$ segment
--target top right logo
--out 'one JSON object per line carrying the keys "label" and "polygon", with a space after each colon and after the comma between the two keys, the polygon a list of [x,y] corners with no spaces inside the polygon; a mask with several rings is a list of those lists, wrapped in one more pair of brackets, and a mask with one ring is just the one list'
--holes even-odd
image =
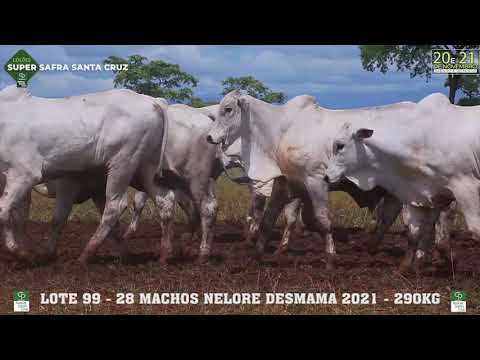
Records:
{"label": "top right logo", "polygon": [[479,49],[471,49],[461,50],[454,52],[444,49],[432,49],[432,72],[435,74],[479,74]]}

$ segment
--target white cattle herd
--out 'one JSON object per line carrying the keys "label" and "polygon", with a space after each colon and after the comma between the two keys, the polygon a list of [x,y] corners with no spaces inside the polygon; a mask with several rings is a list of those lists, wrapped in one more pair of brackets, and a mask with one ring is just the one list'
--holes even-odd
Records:
{"label": "white cattle herd", "polygon": [[[141,95],[129,90],[114,90],[60,99],[35,98],[24,88],[8,87],[0,91],[0,218],[4,247],[7,253],[21,260],[55,259],[56,245],[74,204],[92,199],[101,215],[100,224],[79,257],[79,262],[88,263],[107,236],[114,240],[122,259],[129,257],[126,241],[137,229],[141,212],[149,197],[158,206],[162,235],[157,250],[162,262],[174,256],[172,243],[175,207],[177,202],[189,217],[192,234],[201,229],[199,260],[206,261],[211,253],[218,207],[213,188],[215,181],[221,173],[234,166],[243,167],[247,177],[232,180],[248,183],[252,194],[252,204],[247,219],[246,245],[255,247],[257,256],[262,256],[276,220],[284,208],[287,221],[285,232],[276,253],[287,251],[291,230],[300,214],[306,228],[319,233],[325,241],[327,270],[335,267],[336,253],[328,206],[329,191],[344,191],[350,194],[360,207],[368,207],[375,217],[369,227],[369,251],[374,252],[388,229],[403,209],[403,220],[408,229],[408,248],[400,266],[402,271],[414,270],[420,272],[429,246],[434,238],[433,257],[435,263],[450,261],[449,227],[454,204],[458,204],[470,231],[480,237],[480,106],[462,107],[451,104],[443,94],[433,94],[416,103],[404,102],[385,106],[347,110],[332,110],[320,107],[312,96],[296,96],[284,105],[272,105],[236,91],[227,94],[218,105],[197,109],[182,104],[170,105],[163,99]],[[32,189],[46,196],[56,198],[51,235],[41,252],[30,245],[25,229],[29,213]],[[135,187],[134,218],[124,235],[120,233],[119,220],[128,205],[127,190]]]}

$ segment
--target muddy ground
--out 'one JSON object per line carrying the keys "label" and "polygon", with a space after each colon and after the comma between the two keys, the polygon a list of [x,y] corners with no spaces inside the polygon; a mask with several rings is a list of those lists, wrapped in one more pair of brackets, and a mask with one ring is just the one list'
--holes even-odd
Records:
{"label": "muddy ground", "polygon": [[[207,264],[199,264],[196,260],[200,240],[182,234],[185,228],[177,225],[175,241],[181,251],[174,263],[161,264],[153,254],[154,242],[159,241],[160,225],[143,223],[137,235],[129,241],[129,247],[135,255],[133,264],[122,264],[115,255],[111,244],[103,244],[94,263],[85,268],[75,261],[97,226],[96,222],[70,221],[58,245],[58,259],[51,264],[35,267],[0,260],[0,314],[13,314],[13,291],[26,290],[30,292],[30,314],[450,314],[450,294],[454,289],[467,292],[467,314],[480,314],[480,244],[462,231],[454,233],[452,242],[458,265],[454,272],[448,266],[446,270],[436,270],[429,264],[419,279],[413,274],[403,275],[398,273],[397,269],[407,244],[405,231],[389,232],[376,255],[372,256],[367,253],[365,245],[366,235],[361,229],[336,229],[334,233],[338,256],[337,271],[326,272],[323,241],[314,236],[297,232],[292,236],[291,249],[287,255],[277,260],[267,255],[261,263],[252,259],[242,245],[243,238],[242,225],[217,224],[213,259]],[[337,304],[265,304],[266,293],[334,293]],[[203,293],[261,293],[261,305],[203,304]],[[100,293],[101,304],[48,304],[40,304],[40,293],[77,292],[80,303],[85,292]],[[141,293],[198,293],[198,304],[139,304]],[[395,293],[440,293],[440,304],[394,304]],[[341,304],[345,292],[376,294],[376,304]],[[40,245],[49,233],[49,223],[38,222],[29,224],[28,234]],[[134,304],[116,304],[118,293],[133,293]],[[269,252],[273,251],[280,238],[279,227]],[[372,303],[373,295],[363,297]]]}

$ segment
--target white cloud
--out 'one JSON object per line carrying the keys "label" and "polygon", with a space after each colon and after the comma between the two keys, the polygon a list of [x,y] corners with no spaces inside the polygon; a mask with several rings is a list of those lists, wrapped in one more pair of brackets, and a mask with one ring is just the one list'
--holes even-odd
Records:
{"label": "white cloud", "polygon": [[69,72],[56,72],[54,73],[38,73],[30,82],[31,90],[34,95],[48,97],[60,97],[78,95],[86,93],[102,91],[114,88],[112,79],[87,78],[75,73]]}
{"label": "white cloud", "polygon": [[[5,61],[19,48],[26,48],[38,62],[49,63],[84,63],[99,62],[111,55],[126,57],[135,54],[146,56],[150,61],[159,59],[176,64],[199,79],[199,84],[195,91],[195,95],[208,100],[220,100],[221,83],[226,77],[251,75],[266,83],[272,90],[283,91],[290,97],[302,94],[311,94],[321,98],[327,105],[344,107],[361,104],[375,105],[389,101],[415,100],[436,91],[445,92],[443,76],[433,76],[431,82],[426,83],[424,78],[410,79],[408,73],[389,72],[385,75],[378,72],[368,72],[361,67],[358,45],[342,46],[296,46],[240,46],[166,45],[135,45],[55,46],[0,46],[0,60]],[[39,96],[64,96],[108,89],[113,87],[112,79],[113,75],[109,73],[98,73],[79,74],[65,73],[37,74],[31,81],[32,90]],[[2,71],[0,75],[0,85],[13,83],[8,75]]]}

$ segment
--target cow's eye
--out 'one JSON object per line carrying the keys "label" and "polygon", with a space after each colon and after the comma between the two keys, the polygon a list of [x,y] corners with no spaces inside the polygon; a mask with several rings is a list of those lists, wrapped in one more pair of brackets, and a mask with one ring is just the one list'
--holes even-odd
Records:
{"label": "cow's eye", "polygon": [[336,152],[338,152],[342,150],[343,148],[344,150],[345,144],[337,143],[336,146]]}
{"label": "cow's eye", "polygon": [[227,113],[227,114],[232,112],[233,109],[229,107],[225,108],[225,113]]}

